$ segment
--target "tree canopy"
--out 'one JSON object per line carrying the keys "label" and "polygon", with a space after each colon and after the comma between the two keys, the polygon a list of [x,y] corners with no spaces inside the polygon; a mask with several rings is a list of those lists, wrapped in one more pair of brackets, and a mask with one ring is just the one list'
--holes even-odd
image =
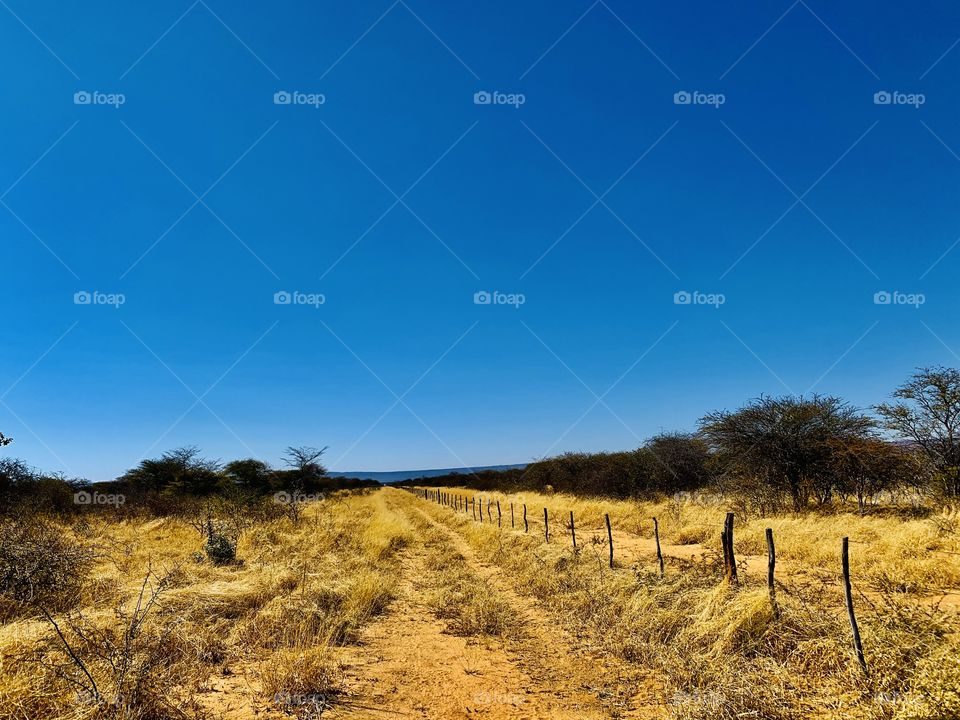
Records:
{"label": "tree canopy", "polygon": [[703,416],[699,428],[725,471],[754,476],[773,492],[787,492],[796,511],[804,509],[814,494],[819,492],[821,500],[828,499],[831,488],[831,443],[869,437],[875,429],[875,422],[838,398],[815,395],[809,398],[787,396],[778,398],[760,397],[737,411],[719,411]]}
{"label": "tree canopy", "polygon": [[908,381],[894,391],[893,396],[898,402],[880,404],[875,409],[882,418],[884,427],[918,446],[926,455],[936,470],[946,494],[955,497],[960,495],[960,371],[951,368],[929,367],[918,369]]}

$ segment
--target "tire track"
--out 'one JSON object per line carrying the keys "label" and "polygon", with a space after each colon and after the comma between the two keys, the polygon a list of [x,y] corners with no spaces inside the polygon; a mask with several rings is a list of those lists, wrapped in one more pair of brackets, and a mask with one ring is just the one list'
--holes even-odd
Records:
{"label": "tire track", "polygon": [[[437,618],[419,590],[431,572],[423,539],[407,547],[401,555],[402,578],[397,597],[386,616],[368,626],[361,634],[361,644],[343,648],[338,656],[345,667],[345,696],[343,704],[329,712],[329,717],[362,719],[398,716],[418,718],[488,718],[492,720],[589,720],[614,717],[590,689],[565,681],[562,662],[547,676],[512,644],[489,638],[466,638],[447,634],[445,622]],[[386,489],[389,509],[407,517],[422,517],[426,523],[443,528],[412,505],[413,501]],[[553,659],[565,656],[555,637],[549,639],[535,618],[525,627]],[[450,543],[467,558],[466,573],[481,570],[473,557],[464,553],[452,534]],[[511,593],[507,598],[512,606],[520,608],[520,599]],[[486,573],[478,574],[478,580],[487,582]]]}
{"label": "tire track", "polygon": [[519,665],[534,677],[540,685],[588,692],[603,706],[606,717],[629,718],[660,718],[665,715],[660,684],[648,672],[637,666],[605,654],[590,652],[584,638],[572,635],[551,617],[551,613],[535,600],[518,592],[504,576],[502,569],[479,559],[467,540],[453,528],[432,516],[424,507],[417,506],[415,512],[446,535],[474,573],[503,597],[520,614],[527,637],[521,642],[512,642],[510,648]]}

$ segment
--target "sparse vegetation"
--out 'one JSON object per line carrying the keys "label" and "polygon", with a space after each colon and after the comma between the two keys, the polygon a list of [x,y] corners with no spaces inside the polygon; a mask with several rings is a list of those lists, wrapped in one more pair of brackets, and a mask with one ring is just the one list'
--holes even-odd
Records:
{"label": "sparse vegetation", "polygon": [[[895,393],[898,404],[878,406],[879,421],[836,398],[758,398],[739,409],[705,415],[696,434],[661,434],[631,452],[562,455],[516,470],[450,476],[421,483],[442,490],[441,502],[423,502],[414,494],[328,476],[315,447],[288,447],[285,470],[252,458],[220,464],[187,447],[142,462],[113,483],[89,484],[40,473],[16,459],[0,463],[0,720],[63,720],[318,716],[363,705],[366,674],[389,678],[405,712],[421,712],[418,690],[436,672],[453,695],[431,697],[448,710],[494,705],[511,718],[526,701],[513,690],[531,685],[589,717],[622,716],[641,702],[675,720],[841,718],[920,720],[960,717],[960,616],[960,520],[956,504],[958,396],[956,371],[923,370]],[[853,656],[838,558],[842,537],[850,537],[856,604],[867,670]],[[733,511],[739,583],[725,576],[721,561],[720,528]],[[766,530],[777,539],[777,585],[766,587]],[[482,681],[487,671],[510,692],[457,683]],[[656,517],[665,564],[661,572],[652,535]],[[604,668],[582,682],[577,672],[599,661]],[[382,653],[393,656],[391,671],[378,675]],[[435,657],[409,653],[421,640]],[[474,499],[484,521],[475,520],[466,500]],[[544,508],[550,520],[550,543],[544,542]],[[571,511],[576,519],[577,548],[572,547]]]}

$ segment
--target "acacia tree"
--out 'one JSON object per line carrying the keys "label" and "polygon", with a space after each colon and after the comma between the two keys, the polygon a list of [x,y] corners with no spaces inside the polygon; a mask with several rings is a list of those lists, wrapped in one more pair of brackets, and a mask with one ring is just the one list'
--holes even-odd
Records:
{"label": "acacia tree", "polygon": [[309,490],[319,482],[326,474],[326,468],[318,461],[326,451],[327,447],[320,449],[308,446],[289,446],[284,453],[284,460],[291,470],[295,490]]}
{"label": "acacia tree", "polygon": [[896,488],[917,472],[913,454],[908,450],[875,437],[862,438],[849,438],[838,441],[831,441],[831,462],[835,484],[841,493],[852,493],[856,495],[859,512],[863,514],[868,501],[872,502],[879,493]]}
{"label": "acacia tree", "polygon": [[945,494],[954,497],[960,496],[960,370],[941,367],[919,368],[910,379],[892,394],[899,402],[881,404],[875,409],[883,418],[885,428],[916,444],[928,458],[942,483]]}
{"label": "acacia tree", "polygon": [[185,493],[197,495],[207,495],[221,488],[223,480],[218,462],[202,458],[198,448],[190,446],[172,450],[165,453],[158,459],[143,460],[137,467],[127,471],[119,479],[141,489],[162,492],[169,495],[175,495]]}
{"label": "acacia tree", "polygon": [[223,469],[223,475],[238,488],[258,494],[266,493],[271,487],[274,473],[269,464],[257,459],[249,458],[228,462]]}
{"label": "acacia tree", "polygon": [[874,429],[874,421],[838,398],[815,395],[808,399],[788,396],[776,398],[762,396],[737,411],[718,411],[707,415],[700,420],[700,431],[726,471],[759,480],[770,494],[788,493],[796,512],[806,508],[813,493],[819,489],[821,502],[829,499],[830,483],[825,481],[830,477],[831,442],[868,437]]}
{"label": "acacia tree", "polygon": [[651,455],[654,461],[650,465],[651,480],[654,488],[662,492],[675,492],[695,490],[706,486],[712,477],[708,468],[710,457],[708,443],[701,437],[685,433],[662,433],[653,437],[645,443],[644,447]]}

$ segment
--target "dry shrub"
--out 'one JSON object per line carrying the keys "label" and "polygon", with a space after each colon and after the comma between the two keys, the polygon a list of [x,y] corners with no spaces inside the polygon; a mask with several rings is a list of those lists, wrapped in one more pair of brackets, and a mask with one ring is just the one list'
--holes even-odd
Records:
{"label": "dry shrub", "polygon": [[93,553],[86,547],[70,539],[63,529],[41,520],[15,521],[2,520],[0,524],[0,620],[39,612],[40,606],[54,612],[72,607],[76,604],[93,561]]}
{"label": "dry shrub", "polygon": [[182,716],[196,709],[188,691],[199,678],[191,663],[195,659],[173,619],[163,622],[155,618],[158,601],[166,588],[166,579],[147,574],[139,593],[114,609],[112,621],[81,612],[70,613],[59,620],[48,614],[44,615],[54,632],[35,652],[35,663],[46,669],[64,689],[71,688],[75,694],[75,703],[90,712],[93,717],[147,720],[163,720],[172,716]]}
{"label": "dry shrub", "polygon": [[311,648],[283,649],[273,654],[269,663],[265,664],[261,673],[262,690],[278,707],[293,714],[319,717],[322,712],[332,706],[339,691],[342,678],[342,668],[333,658],[328,648],[320,646]]}

